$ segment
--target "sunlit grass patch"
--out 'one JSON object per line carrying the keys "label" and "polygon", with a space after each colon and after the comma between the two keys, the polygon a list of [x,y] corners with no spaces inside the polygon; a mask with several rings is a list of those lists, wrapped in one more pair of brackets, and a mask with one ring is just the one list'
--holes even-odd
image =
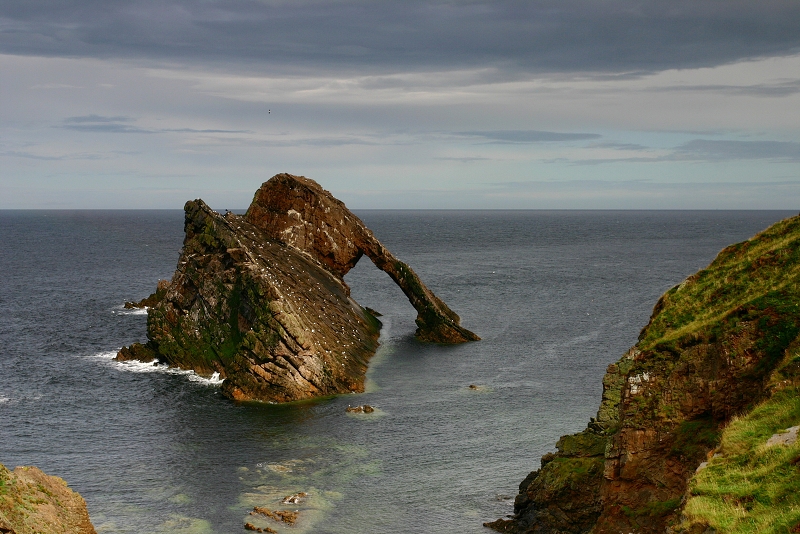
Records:
{"label": "sunlit grass patch", "polygon": [[705,469],[698,472],[690,482],[690,496],[683,511],[689,522],[709,525],[721,533],[788,533],[800,523],[800,444],[767,446],[766,442],[773,435],[800,423],[800,391],[794,387],[777,392],[769,399],[744,416],[733,419],[723,432],[717,458],[713,458]]}

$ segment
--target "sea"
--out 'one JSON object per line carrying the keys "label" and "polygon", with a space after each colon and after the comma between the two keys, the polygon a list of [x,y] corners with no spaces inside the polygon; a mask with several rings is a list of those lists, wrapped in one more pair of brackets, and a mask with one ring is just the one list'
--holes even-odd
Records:
{"label": "sea", "polygon": [[[144,310],[125,310],[122,303],[145,297],[174,272],[183,238],[183,211],[0,211],[0,462],[7,466],[33,465],[62,478],[83,495],[98,533],[237,534],[247,522],[283,533],[482,533],[482,523],[510,515],[518,485],[563,434],[581,431],[599,407],[604,370],[634,344],[660,294],[711,262],[722,247],[745,239],[795,212],[775,211],[356,211],[378,238],[462,318],[462,324],[483,340],[452,346],[420,343],[414,339],[415,311],[392,281],[365,258],[345,277],[357,302],[382,313],[381,344],[369,367],[366,392],[288,404],[236,403],[220,395],[219,381],[161,365],[115,362],[114,357],[121,346],[147,339]],[[252,513],[254,507],[300,511],[294,526]],[[372,414],[346,413],[349,404],[374,406]],[[300,504],[281,504],[285,496],[308,494]]]}

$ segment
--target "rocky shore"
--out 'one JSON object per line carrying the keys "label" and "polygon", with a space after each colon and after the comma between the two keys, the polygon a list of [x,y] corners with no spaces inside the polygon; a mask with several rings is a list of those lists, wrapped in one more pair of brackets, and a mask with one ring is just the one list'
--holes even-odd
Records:
{"label": "rocky shore", "polygon": [[354,302],[342,277],[365,255],[396,282],[417,310],[417,336],[421,341],[455,344],[480,338],[460,325],[459,317],[426,287],[410,267],[392,255],[345,205],[311,179],[280,173],[261,186],[245,216],[216,213],[201,200],[187,201],[185,208],[185,241],[172,281],[160,281],[156,292],[139,304],[148,308],[147,342],[120,349],[117,359],[157,360],[207,376],[217,372],[223,380],[222,392],[233,399],[283,402],[341,393],[363,391],[367,362],[377,348],[380,323],[374,314]]}
{"label": "rocky shore", "polygon": [[47,475],[35,467],[16,467],[12,472],[0,463],[0,533],[13,534],[97,534],[90,521],[85,501],[80,495],[69,488],[63,479]]}
{"label": "rocky shore", "polygon": [[[737,416],[742,417],[780,391],[782,397],[797,398],[794,386],[800,363],[800,218],[795,217],[776,224],[751,239],[724,249],[710,265],[662,295],[637,343],[618,362],[609,366],[604,379],[601,408],[583,432],[562,437],[556,445],[557,452],[543,456],[540,467],[521,482],[512,517],[485,524],[498,532],[523,533],[601,533],[726,532],[720,525],[710,527],[712,514],[697,507],[685,511],[686,502],[700,503],[704,486],[689,484],[703,461],[726,468],[718,448],[723,429]],[[714,498],[732,505],[731,512],[745,517],[762,498],[757,495],[727,495],[716,485]],[[800,531],[800,515],[784,524],[762,527],[752,532]],[[767,434],[794,424],[789,408],[787,417],[763,431]],[[785,469],[796,474],[797,469],[788,450]],[[774,506],[790,506],[786,498],[776,498]]]}

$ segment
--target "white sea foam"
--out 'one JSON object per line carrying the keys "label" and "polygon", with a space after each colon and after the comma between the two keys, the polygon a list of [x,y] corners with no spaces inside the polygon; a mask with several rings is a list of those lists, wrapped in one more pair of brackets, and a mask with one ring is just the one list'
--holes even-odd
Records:
{"label": "white sea foam", "polygon": [[118,305],[120,306],[115,306],[112,310],[112,314],[117,315],[146,315],[148,309],[147,307],[141,308],[126,308],[122,305]]}
{"label": "white sea foam", "polygon": [[217,386],[222,384],[223,380],[217,372],[213,373],[210,377],[205,377],[198,375],[192,370],[186,370],[170,366],[157,360],[149,363],[143,362],[136,360],[122,361],[122,362],[114,360],[117,351],[99,353],[92,356],[95,358],[106,361],[118,369],[128,372],[139,373],[157,373],[186,376],[189,381],[210,386]]}
{"label": "white sea foam", "polygon": [[0,406],[11,406],[16,405],[24,401],[37,401],[43,398],[43,394],[38,392],[31,393],[18,395],[12,395],[12,397],[6,396],[4,395],[0,396]]}

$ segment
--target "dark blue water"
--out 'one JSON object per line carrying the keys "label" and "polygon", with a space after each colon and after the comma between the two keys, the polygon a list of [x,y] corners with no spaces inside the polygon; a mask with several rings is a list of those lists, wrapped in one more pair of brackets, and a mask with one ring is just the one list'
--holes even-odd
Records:
{"label": "dark blue water", "polygon": [[[367,393],[290,405],[237,405],[223,398],[215,385],[188,374],[110,360],[121,345],[145,339],[145,316],[121,309],[124,301],[148,296],[159,278],[171,278],[182,241],[183,213],[178,211],[0,211],[0,461],[8,466],[35,465],[66,480],[85,497],[99,533],[240,533],[246,520],[284,532],[347,533],[483,532],[482,522],[509,514],[517,485],[562,434],[581,430],[598,407],[603,370],[634,343],[659,294],[711,261],[723,246],[744,239],[792,213],[782,212],[363,211],[358,214],[390,250],[413,267],[425,282],[462,317],[462,324],[482,336],[483,341],[451,347],[420,344],[413,339],[415,312],[386,275],[364,260],[346,277],[356,301],[384,313],[382,345],[371,364]],[[288,527],[247,516],[253,506],[301,509],[298,526]],[[280,498],[303,490],[311,495],[302,506],[280,506]],[[379,410],[368,416],[346,415],[344,407],[367,402]]]}

